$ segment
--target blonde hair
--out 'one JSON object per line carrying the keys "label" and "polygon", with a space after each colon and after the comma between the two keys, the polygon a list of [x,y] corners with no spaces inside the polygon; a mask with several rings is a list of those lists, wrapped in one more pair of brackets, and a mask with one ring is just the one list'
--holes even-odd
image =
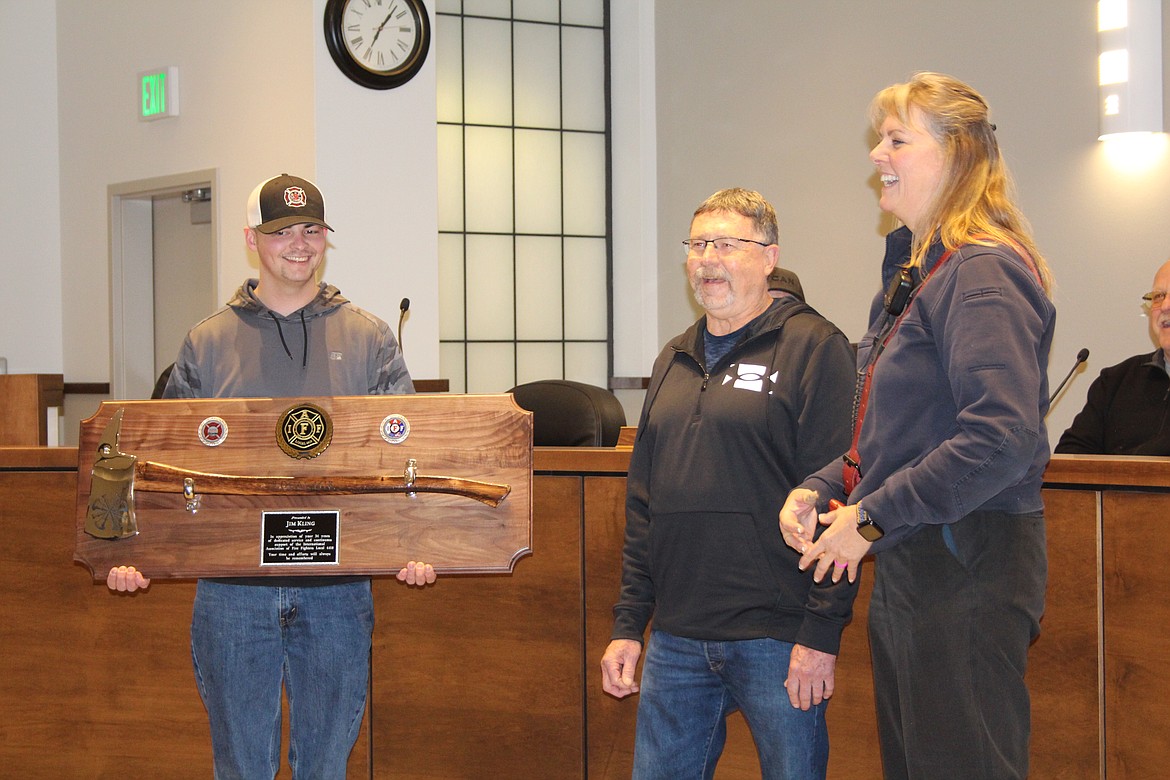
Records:
{"label": "blonde hair", "polygon": [[930,245],[937,238],[948,251],[967,243],[984,244],[1000,243],[1017,248],[1033,263],[1045,292],[1051,295],[1052,277],[1049,267],[1034,243],[1028,222],[1013,201],[1011,177],[1000,151],[986,101],[970,86],[948,75],[921,71],[908,82],[889,86],[878,93],[870,104],[869,117],[875,131],[889,115],[910,127],[921,123],[912,120],[912,110],[917,109],[925,126],[917,128],[930,133],[942,148],[945,161],[939,188],[923,216],[922,225],[914,234],[910,265],[921,268]]}

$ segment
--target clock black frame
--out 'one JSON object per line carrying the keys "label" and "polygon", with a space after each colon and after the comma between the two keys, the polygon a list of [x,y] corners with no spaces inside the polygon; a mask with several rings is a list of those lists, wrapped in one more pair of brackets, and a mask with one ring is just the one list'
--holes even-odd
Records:
{"label": "clock black frame", "polygon": [[347,0],[327,0],[323,19],[325,43],[334,62],[344,75],[361,86],[372,89],[385,90],[403,85],[414,77],[425,63],[430,47],[431,32],[429,16],[423,0],[399,0],[410,10],[419,31],[415,46],[398,69],[386,72],[372,71],[353,58],[344,41],[343,17]]}

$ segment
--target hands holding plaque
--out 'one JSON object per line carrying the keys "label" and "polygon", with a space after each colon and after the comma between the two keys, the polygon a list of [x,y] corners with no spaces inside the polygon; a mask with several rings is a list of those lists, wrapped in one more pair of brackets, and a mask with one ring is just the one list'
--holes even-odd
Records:
{"label": "hands holding plaque", "polygon": [[[150,587],[150,579],[145,576],[133,566],[118,566],[110,569],[107,578],[107,584],[110,590],[124,592],[133,592]],[[395,575],[397,580],[411,586],[424,587],[436,581],[437,575],[432,565],[422,562],[411,561]]]}
{"label": "hands holding plaque", "polygon": [[[120,567],[131,564],[154,580],[217,577],[353,575],[398,575],[407,561],[424,561],[440,571],[465,573],[506,572],[531,549],[531,414],[517,407],[509,396],[380,396],[313,398],[314,406],[331,419],[331,446],[313,458],[292,458],[279,446],[274,432],[291,402],[286,399],[196,399],[104,402],[95,416],[81,423],[75,558],[89,567],[96,581],[108,579],[111,568],[119,569],[112,582],[115,590],[146,587]],[[399,436],[382,436],[387,419],[400,425]],[[216,420],[214,445],[204,442],[208,420]],[[408,584],[426,583],[425,571]]]}

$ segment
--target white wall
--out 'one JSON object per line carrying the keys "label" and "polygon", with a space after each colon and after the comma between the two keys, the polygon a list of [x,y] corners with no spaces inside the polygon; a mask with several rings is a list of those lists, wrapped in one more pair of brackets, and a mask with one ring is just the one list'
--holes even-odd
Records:
{"label": "white wall", "polygon": [[[655,85],[654,0],[611,1],[611,124],[614,374],[619,377],[647,377],[654,358],[662,346],[656,325],[658,301],[657,164],[657,128],[655,118]],[[641,390],[616,390],[630,426],[637,423],[644,394]]]}
{"label": "white wall", "polygon": [[369,90],[348,80],[333,64],[320,31],[325,0],[313,0],[312,30],[315,38],[315,102],[317,182],[327,199],[330,226],[334,228],[324,276],[355,303],[381,317],[397,330],[400,301],[405,297],[410,299],[409,313],[402,327],[403,350],[412,376],[417,379],[439,379],[438,342],[438,267],[436,87],[433,3],[427,4],[432,16],[432,48],[421,71],[409,83],[389,91]]}
{"label": "white wall", "polygon": [[0,357],[6,358],[8,373],[63,373],[60,222],[57,101],[56,10],[52,4],[0,0],[0,95],[4,96],[0,119],[0,221],[5,233],[5,249],[0,255],[0,272],[6,292],[4,305],[0,307]]}
{"label": "white wall", "polygon": [[874,169],[866,155],[873,141],[864,115],[874,92],[921,69],[948,72],[971,83],[988,99],[999,138],[1017,182],[1021,202],[1057,278],[1058,323],[1049,372],[1054,388],[1083,346],[1092,350],[1088,371],[1075,378],[1049,418],[1050,438],[1056,439],[1082,405],[1090,381],[1100,369],[1152,347],[1137,304],[1158,265],[1170,254],[1170,162],[1164,142],[1142,172],[1120,173],[1107,158],[1105,146],[1096,140],[1096,3],[1089,1],[1053,3],[1049,0],[982,0],[773,2],[674,0],[657,7],[660,264],[659,330],[663,341],[695,319],[676,250],[696,205],[713,190],[731,185],[758,189],[777,206],[781,227],[781,263],[798,272],[811,303],[855,340],[864,333],[868,303],[878,286],[883,235],[892,225],[878,209]]}
{"label": "white wall", "polygon": [[[149,0],[58,0],[58,25],[63,281],[66,380],[74,382],[101,382],[110,380],[110,320],[107,186],[203,169],[218,169],[218,191],[214,193],[219,263],[219,301],[225,301],[244,278],[258,273],[243,244],[244,203],[257,181],[285,170],[315,177],[315,148],[313,64],[315,27],[310,0],[205,0],[199,3],[153,2]],[[181,116],[142,123],[137,118],[137,73],[169,64],[179,67]]]}

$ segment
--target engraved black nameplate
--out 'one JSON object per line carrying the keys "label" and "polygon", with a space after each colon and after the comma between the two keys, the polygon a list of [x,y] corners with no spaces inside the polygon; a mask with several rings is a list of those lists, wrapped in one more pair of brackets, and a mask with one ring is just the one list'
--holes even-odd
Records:
{"label": "engraved black nameplate", "polygon": [[264,511],[262,517],[261,565],[305,565],[338,564],[340,511],[335,510],[313,511]]}

